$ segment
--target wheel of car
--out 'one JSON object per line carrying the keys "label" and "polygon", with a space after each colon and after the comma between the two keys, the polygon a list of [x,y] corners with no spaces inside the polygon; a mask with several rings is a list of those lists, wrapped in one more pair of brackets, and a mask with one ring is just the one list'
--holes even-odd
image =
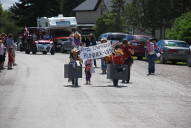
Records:
{"label": "wheel of car", "polygon": [[144,58],[142,56],[138,56],[137,58],[138,60],[142,60]]}
{"label": "wheel of car", "polygon": [[187,61],[187,64],[190,68],[191,66],[191,56],[190,56]]}
{"label": "wheel of car", "polygon": [[63,48],[65,47],[61,47],[61,48],[60,52],[63,53],[65,53],[67,51]]}
{"label": "wheel of car", "polygon": [[160,58],[160,63],[162,64],[166,64],[167,62],[167,61],[164,57],[164,55],[161,55]]}
{"label": "wheel of car", "polygon": [[25,51],[26,54],[30,54],[30,51],[28,50]]}
{"label": "wheel of car", "polygon": [[51,52],[51,55],[54,55],[55,53],[56,52]]}
{"label": "wheel of car", "polygon": [[173,63],[174,65],[178,62],[176,61],[172,61],[172,65]]}
{"label": "wheel of car", "polygon": [[43,54],[47,54],[47,52],[45,51],[43,51]]}

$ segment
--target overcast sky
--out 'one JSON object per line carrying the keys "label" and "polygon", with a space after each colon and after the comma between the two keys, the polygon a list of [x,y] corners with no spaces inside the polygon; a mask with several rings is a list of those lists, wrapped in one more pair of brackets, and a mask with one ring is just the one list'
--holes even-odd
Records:
{"label": "overcast sky", "polygon": [[18,0],[0,0],[1,3],[3,7],[3,9],[7,9],[13,5],[14,3],[20,1]]}

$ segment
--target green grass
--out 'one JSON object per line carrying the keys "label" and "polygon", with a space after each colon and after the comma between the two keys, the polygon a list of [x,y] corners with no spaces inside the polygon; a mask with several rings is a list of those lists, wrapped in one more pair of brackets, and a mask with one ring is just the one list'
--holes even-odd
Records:
{"label": "green grass", "polygon": [[[176,65],[187,65],[187,63],[185,62],[177,62]],[[158,58],[155,62],[156,64],[160,64],[160,60]],[[139,57],[133,56],[134,61],[135,60],[139,60],[137,58]],[[143,61],[146,61],[148,59],[145,57],[143,57]],[[172,64],[172,62],[171,61],[167,61],[167,64]]]}

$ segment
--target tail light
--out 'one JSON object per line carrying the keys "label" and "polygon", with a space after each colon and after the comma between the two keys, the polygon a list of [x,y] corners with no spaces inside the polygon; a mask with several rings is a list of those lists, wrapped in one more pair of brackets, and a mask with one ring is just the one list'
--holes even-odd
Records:
{"label": "tail light", "polygon": [[175,49],[167,49],[167,52],[170,53],[176,53],[179,52]]}

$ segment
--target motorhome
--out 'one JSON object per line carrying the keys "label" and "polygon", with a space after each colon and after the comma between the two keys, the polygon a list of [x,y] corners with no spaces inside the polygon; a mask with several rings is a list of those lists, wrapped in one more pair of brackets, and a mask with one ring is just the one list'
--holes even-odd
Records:
{"label": "motorhome", "polygon": [[[77,29],[77,22],[76,17],[65,17],[61,14],[56,17],[52,17],[48,18],[46,17],[37,18],[37,27],[44,28],[51,36],[55,45],[56,51],[61,51],[61,52],[64,50],[60,50],[61,48],[61,47],[65,47],[65,45],[61,46],[60,44],[63,44],[67,42],[67,45],[69,42],[70,46],[69,44],[70,47],[72,42],[70,40],[66,41],[65,40],[69,38],[72,32],[75,32]],[[66,49],[68,48],[63,48],[61,49]],[[59,42],[62,41],[61,43]],[[71,50],[71,47],[70,48]]]}

